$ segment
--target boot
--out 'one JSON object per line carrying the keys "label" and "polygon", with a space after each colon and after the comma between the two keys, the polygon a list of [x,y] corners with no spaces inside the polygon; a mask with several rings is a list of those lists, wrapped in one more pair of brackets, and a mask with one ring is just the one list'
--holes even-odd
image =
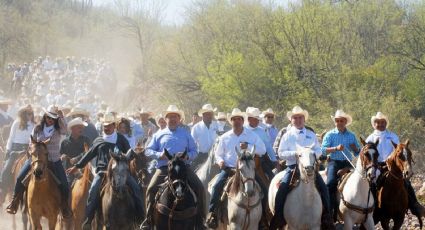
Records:
{"label": "boot", "polygon": [[16,214],[19,207],[20,202],[22,199],[22,195],[24,194],[13,194],[12,200],[8,206],[7,205],[6,211],[7,213],[12,214]]}
{"label": "boot", "polygon": [[213,212],[209,212],[207,216],[207,219],[206,224],[208,228],[215,229],[218,227],[218,222],[216,214]]}
{"label": "boot", "polygon": [[83,223],[82,226],[82,230],[91,230],[91,222],[93,221],[88,218],[86,218]]}
{"label": "boot", "polygon": [[69,204],[68,199],[64,198],[62,198],[61,203],[61,209],[62,217],[65,219],[71,218],[73,215],[72,211]]}
{"label": "boot", "polygon": [[285,220],[282,216],[282,214],[275,213],[275,214],[271,220],[270,223],[269,229],[272,230],[278,230],[282,228],[282,227],[286,225],[286,221]]}
{"label": "boot", "polygon": [[334,230],[336,229],[333,221],[331,216],[328,211],[327,213],[326,210],[323,214],[322,212],[321,223],[321,229],[330,230]]}

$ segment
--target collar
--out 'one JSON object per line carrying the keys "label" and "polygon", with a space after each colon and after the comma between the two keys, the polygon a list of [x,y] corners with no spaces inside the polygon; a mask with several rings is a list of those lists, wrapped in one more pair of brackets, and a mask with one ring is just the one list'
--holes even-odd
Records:
{"label": "collar", "polygon": [[112,144],[116,144],[118,136],[115,130],[111,135],[106,135],[108,134],[103,133],[103,136],[102,136],[105,142],[112,143]]}
{"label": "collar", "polygon": [[304,133],[302,134],[306,134],[307,130],[304,126],[302,129],[297,129],[296,127],[292,126],[291,127],[291,132],[292,132],[296,134],[300,134],[300,130],[301,131]]}
{"label": "collar", "polygon": [[336,128],[334,129],[336,133],[339,133],[344,134],[348,132],[348,130],[346,127],[345,130],[342,132],[337,129],[339,128]]}
{"label": "collar", "polygon": [[379,136],[384,136],[387,132],[387,130],[382,131],[376,130],[374,130],[373,134]]}

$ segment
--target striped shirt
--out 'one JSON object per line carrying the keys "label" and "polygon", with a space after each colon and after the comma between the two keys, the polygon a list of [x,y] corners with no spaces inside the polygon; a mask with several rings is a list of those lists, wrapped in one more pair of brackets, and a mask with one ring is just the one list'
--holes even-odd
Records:
{"label": "striped shirt", "polygon": [[327,132],[323,139],[322,144],[322,152],[325,156],[326,154],[326,149],[330,147],[336,147],[340,144],[344,146],[344,148],[343,152],[341,151],[337,151],[330,153],[330,157],[332,160],[336,160],[340,161],[347,160],[343,154],[344,153],[351,161],[353,157],[350,153],[354,153],[355,156],[358,156],[359,152],[355,152],[355,151],[351,149],[350,145],[353,144],[356,146],[358,151],[360,151],[360,146],[356,138],[354,133],[353,133],[347,129],[343,132],[341,132],[336,128]]}

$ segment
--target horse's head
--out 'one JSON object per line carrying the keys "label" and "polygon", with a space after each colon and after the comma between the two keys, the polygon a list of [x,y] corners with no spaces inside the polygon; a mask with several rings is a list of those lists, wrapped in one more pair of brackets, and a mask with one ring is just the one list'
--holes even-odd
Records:
{"label": "horse's head", "polygon": [[169,187],[176,198],[178,200],[183,199],[186,191],[187,189],[187,166],[185,162],[185,160],[187,157],[187,151],[180,153],[175,154],[174,157],[170,155],[168,151],[164,148],[164,153],[167,158],[169,159],[168,166],[168,173]]}
{"label": "horse's head", "polygon": [[316,158],[315,152],[312,150],[313,146],[307,147],[302,147],[297,145],[297,152],[296,156],[301,176],[302,179],[305,180],[310,179],[314,179],[315,174]]}
{"label": "horse's head", "polygon": [[125,154],[120,153],[116,153],[110,152],[111,159],[108,166],[107,172],[107,176],[111,185],[115,191],[116,190],[122,191],[122,189],[126,187],[127,178],[129,175],[129,164],[128,159]]}
{"label": "horse's head", "polygon": [[48,140],[41,142],[37,141],[32,135],[31,138],[31,144],[29,148],[29,152],[31,159],[31,164],[33,169],[33,173],[37,181],[38,180],[40,179],[46,174],[45,171],[47,169],[48,163],[48,154],[47,145],[50,140],[49,138]]}
{"label": "horse's head", "polygon": [[244,150],[240,151],[235,147],[238,157],[236,172],[236,176],[240,177],[239,181],[243,183],[244,193],[246,195],[249,197],[253,196],[255,191],[255,163],[254,158],[255,146],[250,150]]}
{"label": "horse's head", "polygon": [[412,153],[408,146],[409,146],[409,140],[407,140],[403,143],[397,144],[393,143],[395,149],[389,158],[394,160],[397,167],[402,170],[403,178],[406,179],[410,178],[413,174],[412,161]]}
{"label": "horse's head", "polygon": [[379,139],[374,143],[372,142],[366,143],[362,137],[360,137],[360,140],[363,146],[359,154],[359,162],[357,163],[357,167],[361,167],[362,171],[366,172],[366,176],[369,181],[373,181],[375,179],[378,166],[378,161],[379,153],[377,147],[379,143]]}

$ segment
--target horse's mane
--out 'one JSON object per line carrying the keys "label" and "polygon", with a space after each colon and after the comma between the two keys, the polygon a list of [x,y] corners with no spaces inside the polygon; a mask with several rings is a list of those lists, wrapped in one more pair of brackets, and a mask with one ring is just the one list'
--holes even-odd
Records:
{"label": "horse's mane", "polygon": [[106,175],[108,179],[107,181],[110,182],[112,179],[113,174],[112,169],[112,165],[114,161],[116,161],[112,156],[108,164]]}
{"label": "horse's mane", "polygon": [[[241,178],[240,170],[236,167],[236,171],[233,178],[231,186],[230,185],[229,195],[233,196],[237,194],[239,191],[240,186]],[[238,161],[239,163],[239,160]],[[238,163],[237,164],[238,166]]]}

